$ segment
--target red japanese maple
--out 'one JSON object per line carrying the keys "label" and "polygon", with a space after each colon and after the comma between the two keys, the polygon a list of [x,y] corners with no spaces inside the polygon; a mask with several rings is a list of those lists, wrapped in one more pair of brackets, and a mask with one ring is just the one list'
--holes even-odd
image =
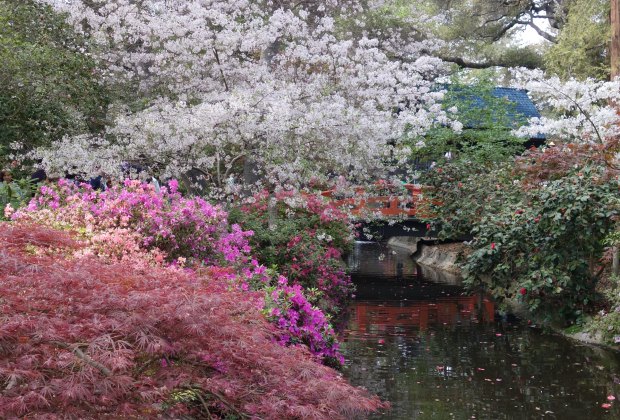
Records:
{"label": "red japanese maple", "polygon": [[175,268],[134,268],[129,262],[107,263],[94,257],[75,258],[70,250],[80,246],[69,234],[35,226],[28,227],[0,224],[0,391],[0,413],[7,418],[27,415],[50,418],[155,417],[165,414],[173,416],[220,417],[231,414],[273,418],[356,418],[385,406],[377,398],[348,384],[336,371],[321,365],[303,348],[278,346],[273,329],[264,319],[252,294],[229,289],[225,281],[213,276]]}

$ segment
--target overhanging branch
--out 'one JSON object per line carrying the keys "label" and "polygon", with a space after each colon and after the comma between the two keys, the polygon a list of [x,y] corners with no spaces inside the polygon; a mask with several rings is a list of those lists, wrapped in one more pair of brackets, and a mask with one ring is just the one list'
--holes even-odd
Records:
{"label": "overhanging branch", "polygon": [[[477,69],[485,69],[493,67],[514,67],[515,63],[510,62],[501,60],[489,60],[481,62],[476,62],[467,60],[461,57],[449,56],[442,56],[440,55],[437,57],[446,62],[454,63],[460,67],[464,68]],[[536,69],[540,68],[533,64],[527,63],[523,63],[518,66],[523,67],[530,69]]]}

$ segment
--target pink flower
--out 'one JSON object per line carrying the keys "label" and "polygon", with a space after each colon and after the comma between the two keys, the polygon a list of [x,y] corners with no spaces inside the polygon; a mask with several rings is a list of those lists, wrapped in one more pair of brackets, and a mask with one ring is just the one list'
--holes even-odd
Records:
{"label": "pink flower", "polygon": [[527,291],[527,289],[523,287],[523,288],[520,289],[519,292],[522,296],[526,295]]}
{"label": "pink flower", "polygon": [[15,211],[11,205],[10,203],[8,204],[7,204],[4,210],[4,215],[8,220]]}
{"label": "pink flower", "polygon": [[491,250],[494,250],[496,247],[496,245],[493,241],[490,246]]}

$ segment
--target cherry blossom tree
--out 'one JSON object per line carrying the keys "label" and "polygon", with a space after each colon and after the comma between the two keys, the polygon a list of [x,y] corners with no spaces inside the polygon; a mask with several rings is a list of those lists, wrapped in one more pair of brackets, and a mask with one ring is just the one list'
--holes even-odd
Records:
{"label": "cherry blossom tree", "polygon": [[[398,144],[406,136],[418,137],[434,124],[448,123],[439,103],[441,93],[432,88],[432,79],[445,70],[441,61],[425,54],[437,46],[433,40],[416,40],[404,32],[392,31],[379,38],[369,31],[346,32],[339,23],[381,6],[381,2],[347,1],[306,2],[229,0],[164,1],[160,0],[46,0],[58,10],[66,13],[77,30],[90,40],[91,50],[106,68],[103,82],[131,89],[136,101],[109,109],[111,123],[103,134],[68,137],[37,154],[51,173],[104,171],[120,178],[123,161],[137,164],[164,178],[198,172],[215,193],[259,179],[261,183],[297,186],[311,179],[324,180],[332,174],[345,174],[358,181],[379,175],[387,162],[403,161],[409,152]],[[402,45],[398,60],[392,53]]]}
{"label": "cherry blossom tree", "polygon": [[528,90],[530,94],[541,108],[546,109],[545,117],[532,119],[529,124],[517,130],[517,134],[531,136],[542,132],[549,138],[559,139],[566,143],[582,143],[603,144],[620,135],[620,120],[615,104],[620,103],[620,80],[608,81],[600,81],[592,79],[581,81],[573,79],[563,81],[557,76],[548,77],[541,71],[526,71],[519,68],[515,73],[514,85]]}

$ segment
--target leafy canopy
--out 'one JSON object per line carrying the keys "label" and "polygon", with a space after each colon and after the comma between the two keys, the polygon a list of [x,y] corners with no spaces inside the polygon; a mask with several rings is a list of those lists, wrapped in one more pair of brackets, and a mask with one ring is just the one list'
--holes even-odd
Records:
{"label": "leafy canopy", "polygon": [[48,145],[64,136],[87,131],[95,131],[101,128],[105,114],[106,102],[105,90],[96,80],[98,71],[93,59],[84,53],[84,42],[65,21],[63,17],[54,12],[52,8],[31,0],[17,2],[1,0],[0,7],[0,83],[3,87],[0,91],[0,168],[23,153],[39,146]]}

